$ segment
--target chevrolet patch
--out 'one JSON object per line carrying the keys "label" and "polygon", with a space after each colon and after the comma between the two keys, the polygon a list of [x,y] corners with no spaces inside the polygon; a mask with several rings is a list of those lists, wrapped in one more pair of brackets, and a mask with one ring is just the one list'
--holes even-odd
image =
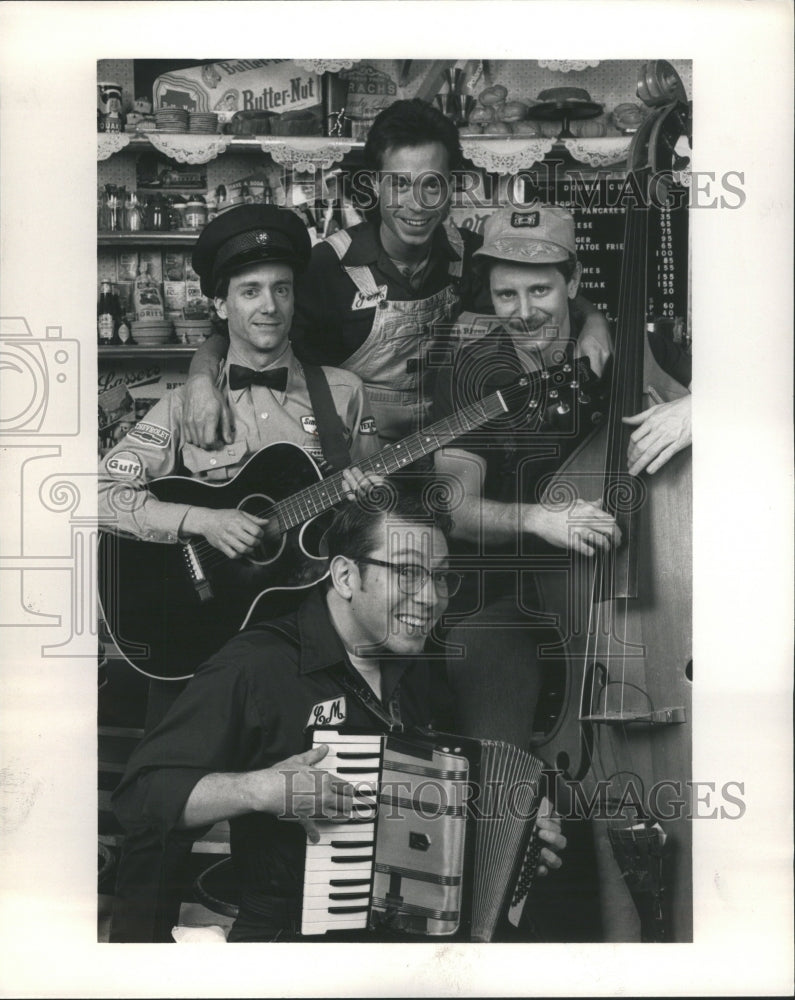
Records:
{"label": "chevrolet patch", "polygon": [[135,440],[160,448],[166,448],[171,439],[171,432],[166,429],[148,422],[140,421],[128,432],[128,439]]}

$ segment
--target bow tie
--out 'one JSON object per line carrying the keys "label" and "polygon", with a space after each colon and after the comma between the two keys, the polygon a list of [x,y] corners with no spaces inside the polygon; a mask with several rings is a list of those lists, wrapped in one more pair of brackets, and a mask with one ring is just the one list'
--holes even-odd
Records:
{"label": "bow tie", "polygon": [[228,379],[230,390],[236,390],[246,388],[253,384],[266,386],[273,390],[285,392],[287,382],[288,372],[288,367],[273,368],[262,371],[256,371],[239,365],[231,364],[229,368]]}

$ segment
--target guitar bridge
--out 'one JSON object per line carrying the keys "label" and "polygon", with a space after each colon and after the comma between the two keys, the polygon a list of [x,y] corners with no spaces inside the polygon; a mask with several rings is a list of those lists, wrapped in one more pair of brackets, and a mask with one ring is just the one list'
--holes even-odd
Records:
{"label": "guitar bridge", "polygon": [[206,602],[211,600],[215,597],[211,585],[204,572],[198,555],[196,552],[192,543],[187,543],[182,545],[182,551],[193,586],[201,602]]}

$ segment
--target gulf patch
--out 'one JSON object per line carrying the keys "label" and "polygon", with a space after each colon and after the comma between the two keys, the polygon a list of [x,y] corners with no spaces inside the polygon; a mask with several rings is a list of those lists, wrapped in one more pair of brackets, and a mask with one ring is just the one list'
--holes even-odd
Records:
{"label": "gulf patch", "polygon": [[372,435],[377,433],[377,429],[375,421],[373,417],[365,417],[360,423],[359,428],[359,432],[364,435]]}
{"label": "gulf patch", "polygon": [[347,715],[345,695],[340,695],[334,698],[315,704],[310,711],[308,720],[305,728],[316,726],[327,727],[345,723]]}
{"label": "gulf patch", "polygon": [[137,455],[129,451],[120,451],[108,457],[105,462],[106,471],[116,478],[132,479],[138,477],[142,474],[143,466]]}
{"label": "gulf patch", "polygon": [[172,436],[170,431],[157,425],[143,421],[138,423],[128,432],[128,439],[136,440],[148,445],[152,445],[158,448],[165,448],[169,443]]}

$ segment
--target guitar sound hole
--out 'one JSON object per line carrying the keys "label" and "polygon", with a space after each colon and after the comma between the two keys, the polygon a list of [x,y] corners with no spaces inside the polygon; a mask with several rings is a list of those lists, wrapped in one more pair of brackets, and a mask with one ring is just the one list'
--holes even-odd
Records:
{"label": "guitar sound hole", "polygon": [[[248,557],[249,561],[260,565],[272,562],[281,554],[285,544],[285,536],[282,534],[277,519],[272,519],[264,529],[264,537]],[[251,494],[243,499],[237,508],[259,517],[268,518],[274,502],[266,494]]]}

